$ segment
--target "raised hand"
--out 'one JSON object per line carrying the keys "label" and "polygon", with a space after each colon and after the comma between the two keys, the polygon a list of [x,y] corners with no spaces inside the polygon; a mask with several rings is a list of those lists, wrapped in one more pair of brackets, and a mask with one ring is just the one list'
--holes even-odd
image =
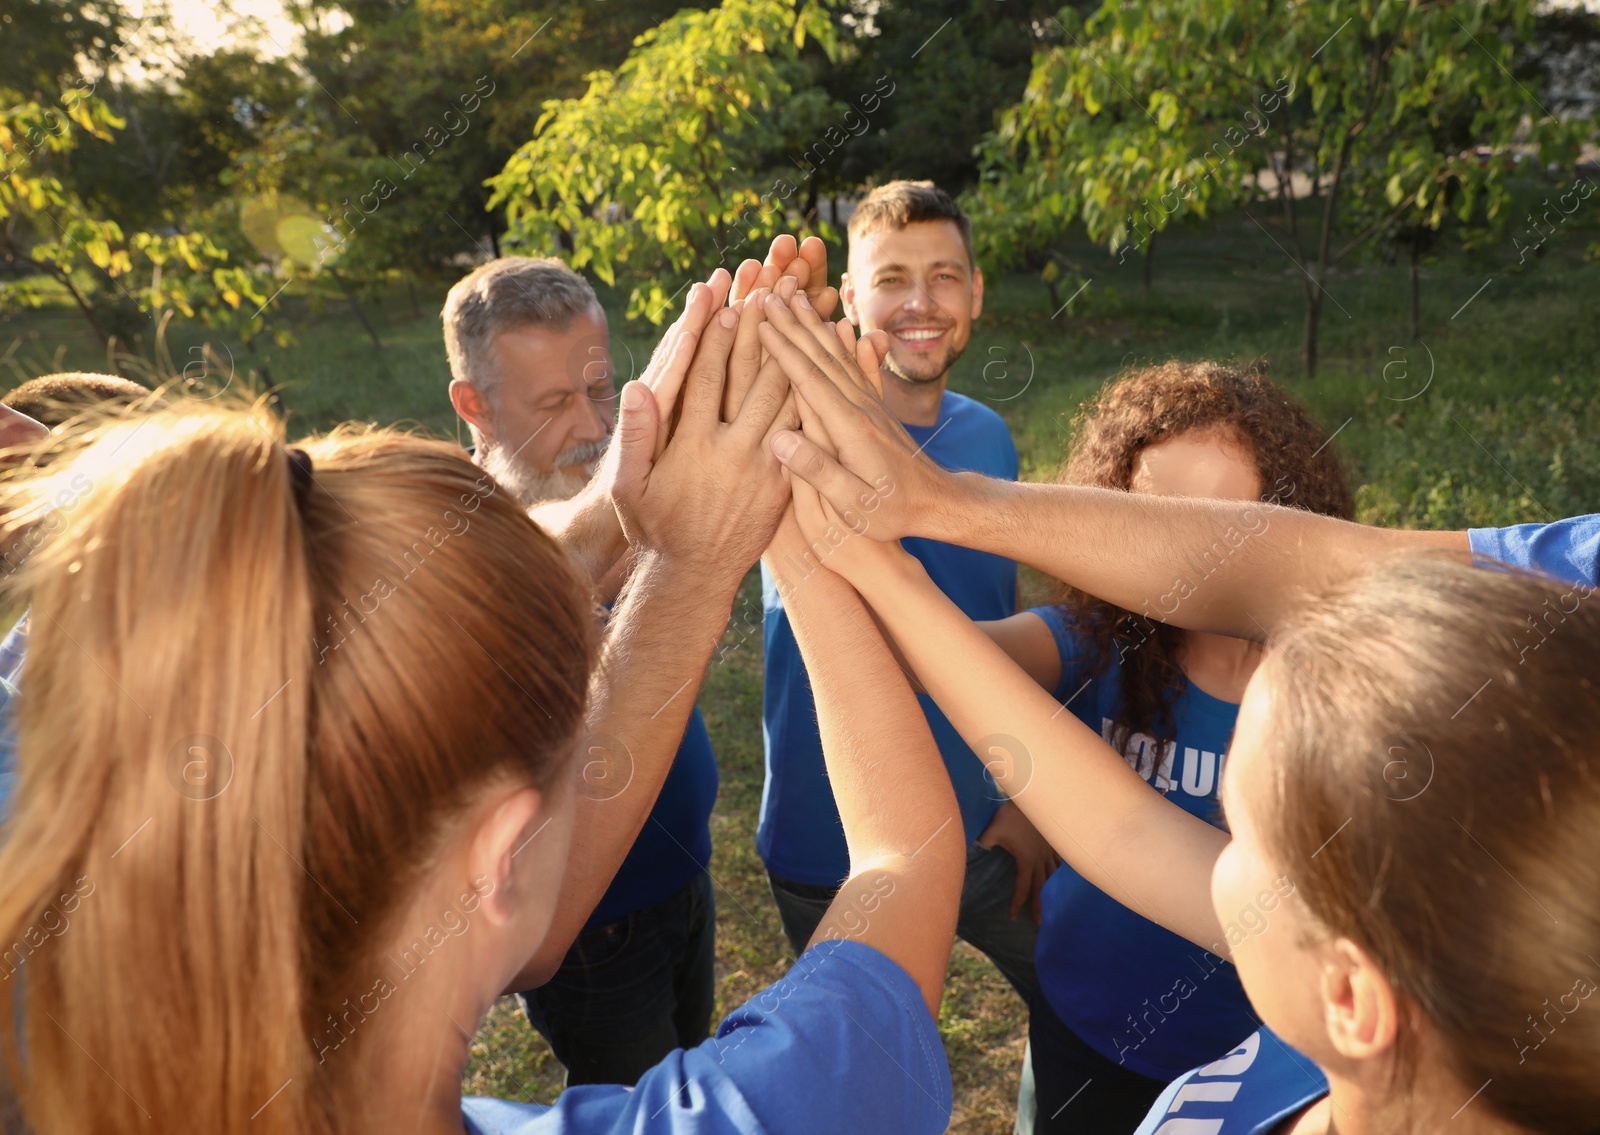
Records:
{"label": "raised hand", "polygon": [[798,245],[793,235],[783,234],[774,239],[764,263],[752,259],[742,262],[734,276],[728,302],[736,307],[743,306],[756,291],[763,288],[775,289],[782,278],[795,279],[813,307],[826,318],[836,309],[839,297],[836,289],[828,285],[826,244],[818,237],[809,237]]}
{"label": "raised hand", "polygon": [[[665,414],[642,382],[624,387],[616,444],[619,467],[610,493],[630,545],[637,551],[657,552],[705,573],[708,581],[741,578],[767,545],[786,506],[790,491],[769,446],[789,389],[780,364],[770,363],[749,376],[750,360],[729,366],[741,314],[725,308],[713,319],[700,339],[683,383],[682,412],[669,444],[658,456],[653,449]],[[722,421],[723,392],[731,380],[748,387],[733,421]]]}
{"label": "raised hand", "polygon": [[767,319],[756,329],[762,345],[779,363],[806,407],[837,446],[837,457],[818,445],[808,431],[778,430],[773,439],[773,452],[794,477],[814,487],[841,518],[864,507],[862,501],[877,498],[868,531],[875,540],[892,540],[908,535],[938,535],[937,513],[953,495],[955,476],[927,458],[881,401],[880,365],[888,342],[876,331],[847,346],[850,331],[831,325],[818,316],[801,294],[788,303],[771,296],[762,301]]}
{"label": "raised hand", "polygon": [[640,379],[652,393],[661,413],[655,452],[659,455],[666,445],[679,395],[701,335],[712,317],[723,305],[734,282],[733,278],[725,269],[717,268],[705,283],[696,283],[690,287],[683,311],[659,341]]}

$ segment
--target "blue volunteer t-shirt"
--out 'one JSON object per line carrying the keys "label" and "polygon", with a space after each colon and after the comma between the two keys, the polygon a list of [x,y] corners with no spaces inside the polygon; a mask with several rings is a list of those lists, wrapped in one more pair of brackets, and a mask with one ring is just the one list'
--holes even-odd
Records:
{"label": "blue volunteer t-shirt", "polygon": [[16,776],[15,729],[11,705],[18,692],[17,684],[25,657],[26,645],[27,615],[25,611],[0,642],[0,823],[9,815],[9,801],[15,787]]}
{"label": "blue volunteer t-shirt", "polygon": [[1469,531],[1469,542],[1475,559],[1496,561],[1563,580],[1593,587],[1600,586],[1600,514],[1591,514],[1545,524],[1524,524],[1502,529],[1473,529]]}
{"label": "blue volunteer t-shirt", "polygon": [[[825,769],[812,689],[773,578],[763,564],[765,666],[763,716],[766,774],[756,846],[770,872],[784,879],[820,886],[838,885],[848,874],[849,862],[844,834]],[[931,459],[948,469],[979,472],[996,478],[1015,480],[1019,461],[1006,424],[994,411],[966,396],[946,391],[934,426],[905,426],[910,435]],[[923,563],[934,583],[974,621],[1006,618],[1015,612],[1017,582],[1016,563],[998,556],[913,537],[902,542],[907,550]],[[929,697],[919,698],[952,780],[969,844],[979,837],[1004,799],[989,773]]]}
{"label": "blue volunteer t-shirt", "polygon": [[[1224,1052],[1260,1027],[1232,964],[1135,913],[1063,863],[1042,890],[1043,919],[1036,944],[1035,963],[1040,986],[1051,1009],[1072,1032],[1109,1059],[1141,1075],[1165,1081]],[[1133,733],[1124,750],[1126,761],[1172,803],[1220,827],[1218,794],[1226,752],[1239,706],[1217,699],[1189,683],[1171,705],[1177,736],[1163,746],[1145,733]],[[1081,720],[1108,740],[1122,701],[1119,661],[1098,677],[1090,677],[1087,644],[1060,607],[1041,607],[1029,611],[1047,623],[1061,656],[1062,679],[1055,695]]]}
{"label": "blue volunteer t-shirt", "polygon": [[1229,1054],[1174,1081],[1159,1098],[1133,1135],[1270,1135],[1278,1126],[1327,1094],[1328,1082],[1314,1062],[1290,1047],[1267,1028],[1250,1035]]}
{"label": "blue volunteer t-shirt", "polygon": [[707,728],[698,706],[692,711],[679,749],[650,814],[628,854],[588,922],[591,926],[621,918],[671,896],[708,868],[712,852],[709,819],[718,793],[719,773]]}
{"label": "blue volunteer t-shirt", "polygon": [[551,1107],[477,1098],[462,1101],[468,1135],[810,1135],[879,1135],[884,1132],[937,1135],[948,1127],[952,1106],[951,1077],[937,1028],[914,981],[878,950],[856,942],[828,941],[809,948],[784,978],[729,1015],[712,1038],[693,1049],[673,1051],[632,1087],[591,1085],[568,1088]]}

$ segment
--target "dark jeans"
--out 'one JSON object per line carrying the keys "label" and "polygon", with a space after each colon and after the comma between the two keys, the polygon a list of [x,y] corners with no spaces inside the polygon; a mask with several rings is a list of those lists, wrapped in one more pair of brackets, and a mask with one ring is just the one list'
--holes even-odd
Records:
{"label": "dark jeans", "polygon": [[[1016,865],[1013,856],[1001,847],[988,848],[970,844],[957,924],[957,935],[988,956],[1026,1003],[1037,994],[1034,958],[1037,930],[1028,905],[1015,921],[1008,916],[1016,879]],[[786,934],[797,956],[806,948],[839,888],[788,881],[769,872],[769,881]]]}
{"label": "dark jeans", "polygon": [[566,1084],[632,1084],[674,1049],[692,1047],[708,1038],[714,997],[714,899],[709,875],[705,873],[666,899],[615,921],[589,927],[581,933],[550,983],[520,994],[529,1018],[567,1070]]}
{"label": "dark jeans", "polygon": [[1039,994],[1030,1005],[1029,1058],[1035,1106],[1030,1120],[1026,1083],[1021,1097],[1016,1132],[1023,1135],[1128,1135],[1137,1129],[1168,1082],[1140,1075],[1101,1054],[1074,1033]]}

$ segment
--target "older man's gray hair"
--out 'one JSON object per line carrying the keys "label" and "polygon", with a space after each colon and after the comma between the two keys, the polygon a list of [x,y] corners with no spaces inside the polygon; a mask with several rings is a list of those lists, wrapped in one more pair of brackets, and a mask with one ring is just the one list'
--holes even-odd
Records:
{"label": "older man's gray hair", "polygon": [[442,314],[445,341],[453,377],[470,383],[492,401],[500,381],[490,344],[499,332],[537,326],[563,332],[578,317],[603,311],[589,282],[561,261],[553,258],[503,257],[482,265],[451,287]]}

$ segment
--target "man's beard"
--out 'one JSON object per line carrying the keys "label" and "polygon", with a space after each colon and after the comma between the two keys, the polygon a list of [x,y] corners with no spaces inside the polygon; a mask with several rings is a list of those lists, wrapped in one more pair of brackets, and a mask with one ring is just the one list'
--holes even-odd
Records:
{"label": "man's beard", "polygon": [[881,364],[882,370],[895,379],[911,385],[921,385],[936,382],[944,378],[963,354],[965,349],[965,343],[960,347],[948,347],[944,358],[933,373],[925,375],[914,375],[906,372],[896,361],[892,347]]}
{"label": "man's beard", "polygon": [[[557,455],[549,473],[534,469],[496,441],[485,439],[478,448],[478,463],[526,509],[554,500],[569,499],[583,489],[605,455],[609,442],[609,438],[598,441],[583,442]],[[581,466],[587,471],[579,476],[567,473],[564,467]]]}

